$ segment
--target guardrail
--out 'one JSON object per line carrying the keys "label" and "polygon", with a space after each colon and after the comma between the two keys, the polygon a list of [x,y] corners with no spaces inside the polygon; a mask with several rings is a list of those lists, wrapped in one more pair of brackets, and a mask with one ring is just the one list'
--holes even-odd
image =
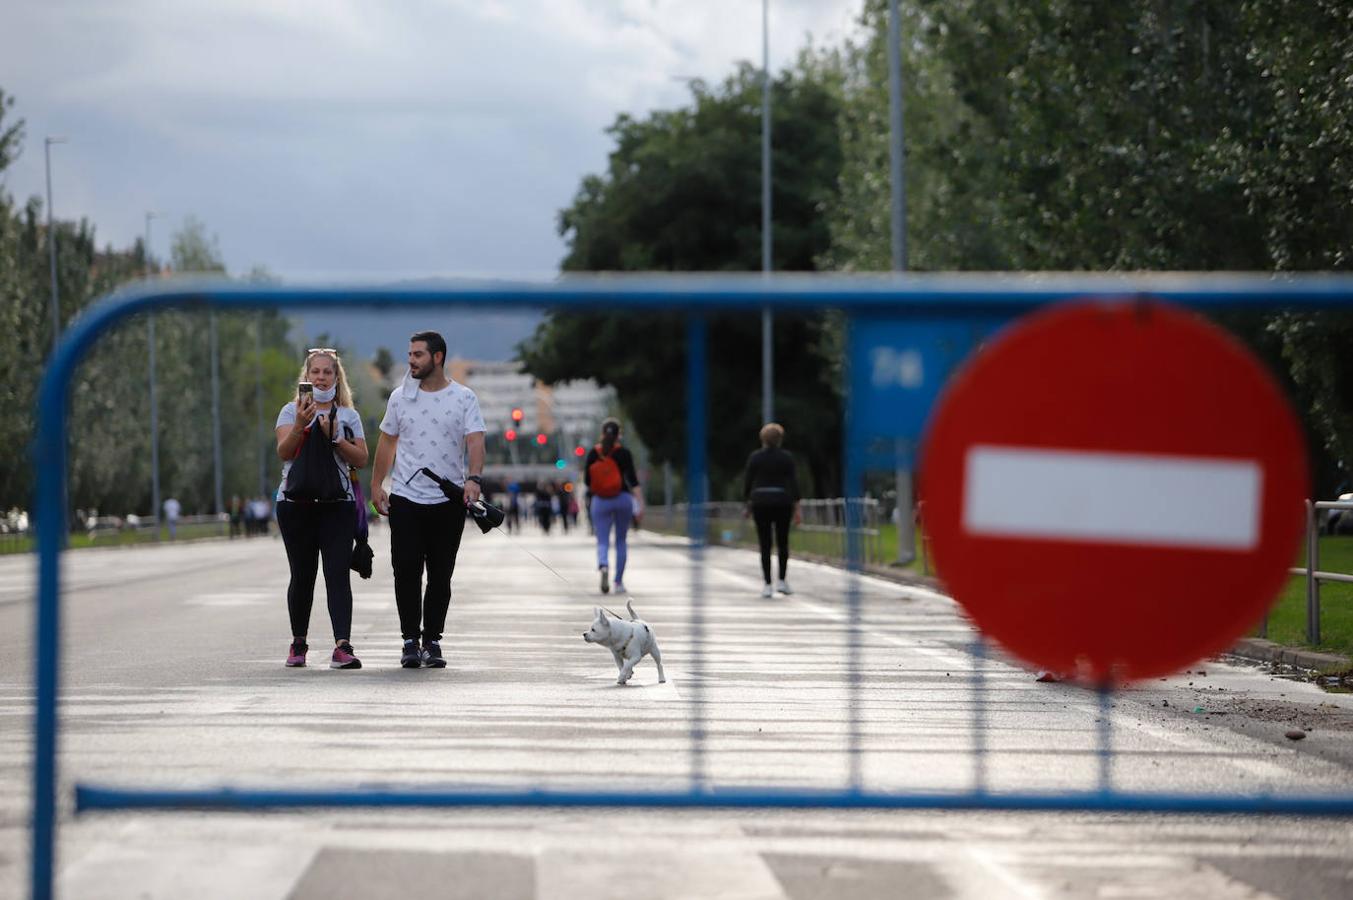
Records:
{"label": "guardrail", "polygon": [[[228,535],[229,517],[223,514],[202,514],[180,517],[176,522],[175,531],[183,530],[181,534],[171,536],[168,522],[161,522],[158,526],[147,518],[136,524],[127,524],[124,520],[120,522],[100,521],[92,526],[77,523],[68,531],[68,538],[81,537],[87,541],[81,546],[107,546],[200,538]],[[0,554],[31,552],[37,548],[37,533],[35,529],[0,533]]]}
{"label": "guardrail", "polygon": [[[1306,641],[1313,646],[1318,645],[1321,639],[1320,622],[1320,585],[1322,581],[1353,583],[1353,574],[1320,571],[1319,564],[1320,511],[1338,511],[1353,512],[1353,501],[1318,501],[1306,500],[1306,567],[1291,567],[1290,574],[1306,576]],[[1260,637],[1267,636],[1267,616],[1260,629]]]}
{"label": "guardrail", "polygon": [[[861,543],[861,561],[865,566],[887,563],[880,527],[883,522],[882,504],[876,497],[803,499],[799,504],[803,522],[791,527],[791,545],[795,550],[845,561],[849,555],[849,504],[859,515],[856,531]],[[701,503],[707,543],[757,545],[757,537],[753,520],[744,515],[745,505],[739,501]],[[671,506],[650,506],[645,517],[652,527],[683,534],[690,514],[690,504],[678,503]],[[815,537],[796,541],[793,536],[794,530]]]}

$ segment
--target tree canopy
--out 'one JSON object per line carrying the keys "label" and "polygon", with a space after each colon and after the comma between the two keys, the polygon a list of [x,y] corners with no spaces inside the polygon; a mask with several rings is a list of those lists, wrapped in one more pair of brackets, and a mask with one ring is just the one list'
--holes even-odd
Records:
{"label": "tree canopy", "polygon": [[[692,105],[638,119],[622,115],[609,130],[616,143],[605,174],[585,177],[572,205],[559,214],[559,229],[570,245],[562,266],[565,271],[755,271],[761,269],[761,73],[743,63],[722,85],[692,84]],[[519,350],[528,372],[548,383],[588,377],[615,387],[626,413],[656,461],[685,464],[685,317],[600,312],[551,315]],[[773,257],[776,270],[812,271],[829,244],[828,226],[820,211],[835,195],[841,156],[836,120],[840,105],[840,84],[833,57],[804,54],[795,66],[775,76],[772,87],[773,193]],[[775,412],[823,490],[835,484],[840,442],[840,402],[835,383],[834,333],[824,315],[775,317]],[[720,314],[709,317],[710,412],[715,434],[709,449],[715,495],[730,490],[758,431],[760,373],[760,321],[757,315]]]}

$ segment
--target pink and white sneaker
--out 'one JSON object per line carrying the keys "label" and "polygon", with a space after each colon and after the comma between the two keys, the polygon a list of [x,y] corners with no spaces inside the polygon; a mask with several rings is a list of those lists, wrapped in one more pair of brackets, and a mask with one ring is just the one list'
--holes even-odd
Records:
{"label": "pink and white sneaker", "polygon": [[306,666],[306,655],[308,651],[308,644],[303,641],[296,641],[291,644],[288,656],[285,663],[286,667],[302,667]]}
{"label": "pink and white sneaker", "polygon": [[362,665],[350,643],[345,642],[335,647],[331,660],[330,667],[336,669],[360,669]]}

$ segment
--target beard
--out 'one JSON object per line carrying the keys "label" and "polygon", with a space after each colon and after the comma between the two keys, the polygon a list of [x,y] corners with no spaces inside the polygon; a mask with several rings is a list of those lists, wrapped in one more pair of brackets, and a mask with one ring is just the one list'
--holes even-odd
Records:
{"label": "beard", "polygon": [[411,365],[410,368],[410,375],[416,380],[422,380],[429,376],[432,372],[433,368],[431,365],[421,368]]}

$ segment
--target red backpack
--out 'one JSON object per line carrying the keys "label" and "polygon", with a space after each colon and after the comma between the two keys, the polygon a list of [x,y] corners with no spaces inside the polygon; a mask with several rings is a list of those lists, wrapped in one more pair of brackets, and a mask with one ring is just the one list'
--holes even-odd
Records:
{"label": "red backpack", "polygon": [[[589,491],[594,495],[605,498],[617,497],[624,489],[623,477],[619,466],[612,456],[604,452],[600,443],[594,446],[598,458],[588,466]],[[612,455],[619,446],[618,442],[611,450]]]}

